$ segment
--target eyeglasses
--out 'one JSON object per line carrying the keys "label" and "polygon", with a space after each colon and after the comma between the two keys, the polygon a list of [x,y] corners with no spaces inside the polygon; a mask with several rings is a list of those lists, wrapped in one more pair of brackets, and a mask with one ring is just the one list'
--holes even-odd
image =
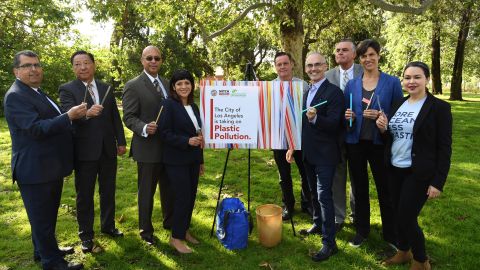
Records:
{"label": "eyeglasses", "polygon": [[153,56],[148,56],[143,59],[146,59],[148,61],[156,60],[154,61],[158,62],[162,59],[158,56],[152,57]]}
{"label": "eyeglasses", "polygon": [[23,68],[28,69],[32,69],[33,67],[37,69],[40,68],[42,68],[42,64],[41,63],[37,63],[31,64],[33,63],[26,63],[28,64],[24,64],[17,67],[18,69]]}
{"label": "eyeglasses", "polygon": [[306,67],[312,69],[310,68],[316,67],[314,68],[318,68],[327,63],[323,62],[324,63],[317,63],[319,62],[312,64],[307,64]]}

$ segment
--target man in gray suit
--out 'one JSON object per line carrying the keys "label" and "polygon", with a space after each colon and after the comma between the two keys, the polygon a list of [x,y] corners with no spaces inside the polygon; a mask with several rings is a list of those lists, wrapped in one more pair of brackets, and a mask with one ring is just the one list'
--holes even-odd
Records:
{"label": "man in gray suit", "polygon": [[154,196],[156,189],[157,183],[159,183],[161,204],[163,217],[163,226],[166,230],[171,228],[171,219],[173,211],[173,201],[172,194],[169,190],[168,184],[161,156],[161,151],[162,145],[157,127],[156,120],[160,110],[160,104],[162,100],[168,97],[169,86],[168,81],[158,76],[158,72],[162,63],[160,51],[156,46],[147,46],[143,51],[141,60],[144,70],[140,75],[126,83],[123,94],[122,101],[124,114],[123,119],[125,124],[133,133],[130,151],[130,154],[137,163],[138,175],[138,199],[139,221],[140,237],[149,245],[155,244],[153,233],[153,228],[151,219],[153,207]]}
{"label": "man in gray suit", "polygon": [[[354,61],[356,55],[354,42],[350,39],[344,39],[336,44],[335,55],[335,59],[338,66],[327,71],[325,75],[328,81],[338,86],[343,92],[348,81],[362,74],[363,70],[361,65],[355,64]],[[344,142],[344,137],[345,133],[343,132],[338,140],[340,140],[339,144],[341,147],[341,161],[337,166],[333,183],[333,194],[335,213],[335,226],[337,233],[343,226],[346,214],[346,189],[347,167],[346,152]],[[354,218],[354,204],[353,195],[350,191],[350,205],[352,213],[350,217]]]}

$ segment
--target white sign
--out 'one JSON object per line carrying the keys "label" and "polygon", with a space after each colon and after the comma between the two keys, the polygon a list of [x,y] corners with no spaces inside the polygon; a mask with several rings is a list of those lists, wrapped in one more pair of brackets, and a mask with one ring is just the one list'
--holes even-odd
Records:
{"label": "white sign", "polygon": [[207,86],[205,88],[205,102],[204,106],[205,112],[205,124],[204,137],[206,143],[245,144],[257,144],[258,106],[258,86]]}

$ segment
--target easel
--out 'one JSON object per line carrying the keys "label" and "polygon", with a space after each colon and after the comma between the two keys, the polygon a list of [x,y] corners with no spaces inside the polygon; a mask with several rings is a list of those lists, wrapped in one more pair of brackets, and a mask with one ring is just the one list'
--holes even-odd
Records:
{"label": "easel", "polygon": [[[210,235],[212,238],[216,221],[216,216],[218,209],[221,193],[223,188],[224,180],[226,172],[227,165],[229,158],[230,152],[233,148],[229,145],[226,158],[224,165],[218,194],[217,199],[214,216],[213,222]],[[249,147],[248,152],[248,189],[247,206],[247,210],[250,214],[250,204],[251,182],[251,150]],[[252,64],[251,62],[248,62],[246,66],[244,80],[247,81],[258,80]],[[293,234],[295,236],[296,236],[294,224],[293,217],[290,218]],[[251,214],[250,216],[250,232],[251,234],[251,229],[253,225],[253,221],[251,219]]]}

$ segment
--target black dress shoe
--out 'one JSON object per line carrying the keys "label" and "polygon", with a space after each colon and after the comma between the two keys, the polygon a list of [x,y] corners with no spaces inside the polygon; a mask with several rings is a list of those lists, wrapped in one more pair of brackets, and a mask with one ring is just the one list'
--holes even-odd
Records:
{"label": "black dress shoe", "polygon": [[42,269],[47,270],[76,270],[83,269],[83,264],[79,263],[68,262],[64,260],[61,261],[49,267],[45,267]]}
{"label": "black dress shoe", "polygon": [[106,234],[112,237],[123,237],[123,232],[122,232],[116,228],[106,231],[100,231],[104,234]]}
{"label": "black dress shoe", "polygon": [[287,207],[283,207],[282,214],[282,220],[290,220],[292,217],[293,213],[293,209],[294,208],[290,209]]}
{"label": "black dress shoe", "polygon": [[307,229],[303,229],[299,231],[299,234],[305,236],[307,236],[313,234],[320,234],[322,233],[321,228],[320,226],[313,225],[311,228]]}
{"label": "black dress shoe", "polygon": [[[59,247],[60,253],[61,256],[64,257],[68,254],[73,254],[74,252],[74,248],[72,247],[66,246],[68,247]],[[35,262],[37,262],[41,261],[41,258],[39,254],[35,253],[34,254],[33,258]]]}
{"label": "black dress shoe", "polygon": [[153,236],[141,236],[141,239],[146,242],[147,245],[155,245],[155,240]]}
{"label": "black dress shoe", "polygon": [[322,249],[311,257],[313,261],[318,262],[324,261],[328,259],[330,257],[338,252],[338,249],[336,245],[332,247],[329,247],[325,245],[323,245]]}
{"label": "black dress shoe", "polygon": [[88,240],[86,240],[81,242],[81,249],[83,253],[85,253],[92,252],[93,246],[94,248],[94,243],[92,239]]}

